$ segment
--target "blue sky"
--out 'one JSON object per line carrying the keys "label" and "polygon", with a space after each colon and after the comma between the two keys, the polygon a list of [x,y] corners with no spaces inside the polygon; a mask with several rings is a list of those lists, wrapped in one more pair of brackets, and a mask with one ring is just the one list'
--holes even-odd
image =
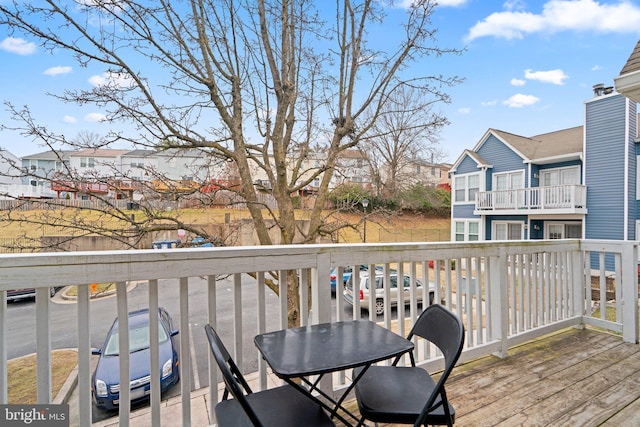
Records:
{"label": "blue sky", "polygon": [[[584,101],[593,97],[592,86],[598,82],[613,87],[613,80],[619,73],[640,36],[640,1],[616,0],[555,0],[541,1],[441,0],[432,21],[438,30],[438,46],[467,49],[462,55],[427,59],[428,63],[416,65],[446,75],[456,75],[466,80],[449,91],[453,103],[439,107],[452,123],[441,132],[440,145],[447,156],[445,161],[454,162],[465,148],[472,148],[490,127],[525,136],[529,136],[582,125],[584,113]],[[37,46],[36,41],[10,36],[6,29],[0,28],[0,101],[10,101],[16,105],[30,105],[37,119],[54,130],[71,138],[83,130],[105,135],[104,123],[99,123],[104,114],[97,107],[60,104],[45,94],[60,93],[66,88],[80,88],[99,83],[103,79],[102,70],[78,67],[67,54],[62,52],[50,53]],[[0,146],[20,157],[42,151],[43,147],[13,132],[0,131]],[[0,112],[0,122],[6,125],[8,116],[3,108]]]}

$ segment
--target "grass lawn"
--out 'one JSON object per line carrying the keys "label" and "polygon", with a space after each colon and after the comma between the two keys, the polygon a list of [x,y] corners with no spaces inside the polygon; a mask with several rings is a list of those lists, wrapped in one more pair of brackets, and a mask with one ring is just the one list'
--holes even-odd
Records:
{"label": "grass lawn", "polygon": [[[34,404],[37,402],[36,389],[36,355],[33,354],[8,361],[8,404]],[[77,352],[74,350],[54,350],[51,355],[52,371],[52,398],[55,398],[77,363]]]}

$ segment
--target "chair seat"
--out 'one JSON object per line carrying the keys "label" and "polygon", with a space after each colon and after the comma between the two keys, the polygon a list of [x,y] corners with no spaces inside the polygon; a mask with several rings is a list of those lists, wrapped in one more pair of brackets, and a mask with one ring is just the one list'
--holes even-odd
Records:
{"label": "chair seat", "polygon": [[[416,367],[405,367],[371,366],[360,380],[356,383],[355,392],[360,412],[365,419],[376,422],[408,424],[413,424],[419,416],[436,385],[434,381],[426,370]],[[427,416],[424,424],[447,425],[447,420],[443,406],[441,405]],[[454,409],[449,403],[449,410],[453,418],[455,414]],[[361,369],[354,369],[354,377],[359,373]],[[441,402],[440,396],[436,400],[436,405]]]}
{"label": "chair seat", "polygon": [[[310,425],[323,427],[335,426],[325,411],[316,403],[289,385],[274,388],[245,395],[248,402],[260,420],[263,426],[286,427],[290,426],[295,427]],[[219,402],[215,408],[217,424],[221,427],[232,426],[244,426],[253,427],[252,423],[237,400],[231,399]]]}

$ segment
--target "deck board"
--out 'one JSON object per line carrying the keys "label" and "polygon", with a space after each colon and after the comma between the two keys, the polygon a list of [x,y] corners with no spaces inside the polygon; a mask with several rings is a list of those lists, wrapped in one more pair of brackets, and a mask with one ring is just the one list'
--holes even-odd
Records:
{"label": "deck board", "polygon": [[510,350],[508,358],[486,357],[456,367],[447,384],[447,393],[457,412],[456,425],[473,427],[500,426],[599,426],[612,427],[640,425],[640,346],[623,342],[620,337],[588,329],[582,330],[571,328],[521,345]]}

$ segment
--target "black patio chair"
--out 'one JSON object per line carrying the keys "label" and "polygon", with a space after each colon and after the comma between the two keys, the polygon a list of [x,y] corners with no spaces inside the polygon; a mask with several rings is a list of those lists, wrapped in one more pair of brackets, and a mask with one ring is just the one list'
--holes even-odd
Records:
{"label": "black patio chair", "polygon": [[[335,425],[320,405],[292,387],[288,385],[257,392],[253,392],[217,334],[211,326],[207,324],[205,330],[214,358],[222,373],[226,387],[223,396],[223,400],[215,406],[215,414],[218,426],[223,427],[229,426],[284,427],[315,426],[322,427]],[[230,393],[234,399],[228,399]]]}
{"label": "black patio chair", "polygon": [[[444,355],[445,367],[437,383],[426,370],[415,366],[414,353],[410,353],[411,367],[402,367],[396,366],[400,358],[396,358],[391,366],[371,366],[355,386],[356,400],[362,417],[359,426],[366,420],[385,423],[423,425],[445,425],[452,426],[455,421],[455,410],[448,400],[445,391],[445,383],[458,359],[463,348],[465,332],[460,318],[438,303],[427,307],[422,313],[408,335],[408,340],[417,335],[436,345]],[[354,372],[354,378],[359,372],[357,368]]]}

